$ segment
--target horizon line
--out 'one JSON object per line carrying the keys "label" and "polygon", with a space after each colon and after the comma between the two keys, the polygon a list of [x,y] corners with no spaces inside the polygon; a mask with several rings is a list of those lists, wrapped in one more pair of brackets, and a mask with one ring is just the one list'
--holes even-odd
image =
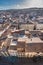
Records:
{"label": "horizon line", "polygon": [[13,8],[1,9],[0,10],[17,10],[26,9],[37,8],[41,8],[39,9],[43,8],[43,7],[28,7],[26,8]]}

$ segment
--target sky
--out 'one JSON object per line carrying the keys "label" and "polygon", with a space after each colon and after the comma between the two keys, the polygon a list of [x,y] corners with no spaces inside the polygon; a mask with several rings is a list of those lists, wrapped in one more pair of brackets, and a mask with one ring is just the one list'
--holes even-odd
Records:
{"label": "sky", "polygon": [[36,7],[43,8],[43,0],[0,0],[0,10],[13,9],[18,9],[29,8]]}

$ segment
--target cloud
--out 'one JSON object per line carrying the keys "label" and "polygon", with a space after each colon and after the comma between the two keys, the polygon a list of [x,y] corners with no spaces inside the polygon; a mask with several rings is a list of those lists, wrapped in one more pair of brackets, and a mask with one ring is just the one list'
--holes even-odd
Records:
{"label": "cloud", "polygon": [[40,7],[38,8],[43,7],[43,0],[24,0],[26,1],[22,3],[21,8],[25,8],[36,7]]}
{"label": "cloud", "polygon": [[[30,3],[28,1],[25,3],[28,4],[29,7],[43,7],[43,0],[30,0]],[[28,3],[29,3],[29,4]]]}
{"label": "cloud", "polygon": [[0,9],[20,9],[27,8],[36,7],[40,7],[38,8],[42,7],[43,9],[43,0],[24,0],[24,1],[18,4],[14,5],[7,6],[1,7],[0,5]]}

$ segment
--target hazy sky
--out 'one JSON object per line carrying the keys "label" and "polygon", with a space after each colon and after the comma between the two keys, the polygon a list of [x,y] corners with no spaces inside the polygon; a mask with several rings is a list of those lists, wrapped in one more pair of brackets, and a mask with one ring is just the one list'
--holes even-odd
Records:
{"label": "hazy sky", "polygon": [[0,0],[0,10],[3,9],[20,9],[24,8],[37,7],[42,7],[43,9],[43,0]]}

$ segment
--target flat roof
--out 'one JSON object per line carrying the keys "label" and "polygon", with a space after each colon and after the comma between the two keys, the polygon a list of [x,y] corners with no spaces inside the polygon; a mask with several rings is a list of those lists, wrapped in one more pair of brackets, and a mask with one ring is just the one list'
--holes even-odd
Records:
{"label": "flat roof", "polygon": [[26,39],[26,43],[43,43],[43,41],[38,37],[32,37],[34,38],[30,38]]}
{"label": "flat roof", "polygon": [[17,45],[17,41],[13,41],[9,44],[12,46],[16,46]]}
{"label": "flat roof", "polygon": [[18,38],[18,42],[25,42],[25,39],[23,38]]}
{"label": "flat roof", "polygon": [[13,36],[9,35],[6,36],[9,38],[13,38]]}
{"label": "flat roof", "polygon": [[28,31],[31,32],[40,32],[42,30],[30,30],[32,31]]}
{"label": "flat roof", "polygon": [[17,29],[10,32],[13,33],[17,33],[21,31],[24,31],[24,29]]}
{"label": "flat roof", "polygon": [[42,33],[43,33],[43,30],[39,31]]}
{"label": "flat roof", "polygon": [[30,34],[30,32],[29,31],[25,31],[25,34]]}
{"label": "flat roof", "polygon": [[18,42],[25,42],[26,40],[27,38],[28,40],[28,37],[24,35],[23,37],[19,37],[18,40]]}

